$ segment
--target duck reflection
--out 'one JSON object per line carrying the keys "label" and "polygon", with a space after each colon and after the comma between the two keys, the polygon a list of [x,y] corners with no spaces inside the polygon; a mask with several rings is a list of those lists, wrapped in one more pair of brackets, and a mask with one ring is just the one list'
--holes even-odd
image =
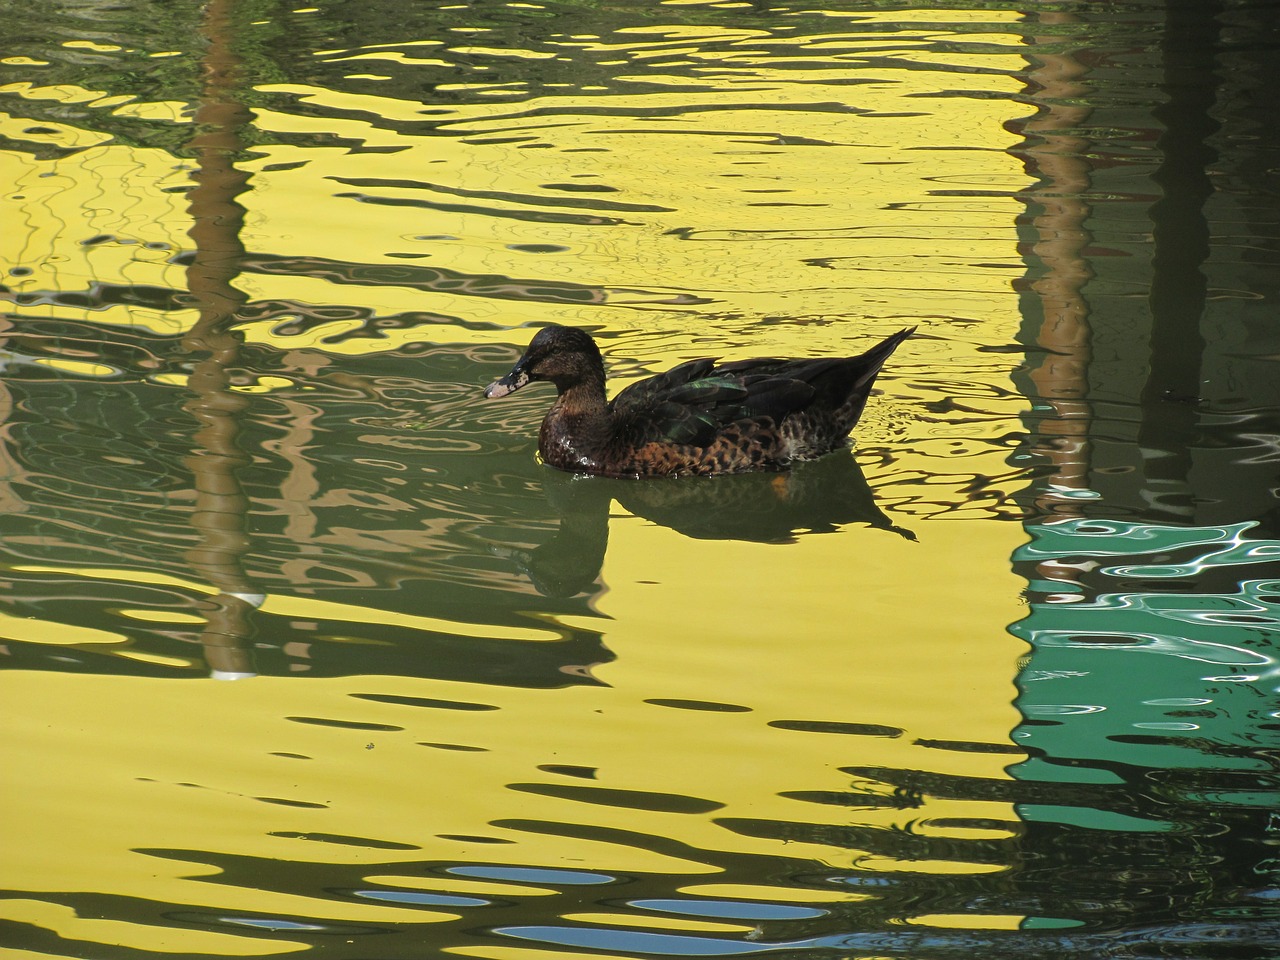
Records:
{"label": "duck reflection", "polygon": [[550,597],[570,597],[589,591],[599,577],[607,549],[610,507],[615,499],[625,511],[695,539],[782,543],[794,542],[798,534],[832,532],[848,524],[861,524],[915,540],[914,534],[893,524],[877,504],[853,452],[843,451],[809,462],[799,463],[788,472],[636,481],[571,475],[547,469],[542,479],[544,493],[559,521],[558,531],[548,541],[533,549],[494,545],[493,552],[514,561],[539,592]]}

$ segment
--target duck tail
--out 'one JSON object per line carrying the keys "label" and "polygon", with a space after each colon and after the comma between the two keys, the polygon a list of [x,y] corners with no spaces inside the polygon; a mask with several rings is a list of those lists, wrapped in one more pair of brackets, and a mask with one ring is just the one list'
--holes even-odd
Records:
{"label": "duck tail", "polygon": [[884,364],[902,342],[911,336],[917,328],[913,326],[891,335],[857,358],[862,369],[854,383],[854,392],[864,388],[869,388]]}

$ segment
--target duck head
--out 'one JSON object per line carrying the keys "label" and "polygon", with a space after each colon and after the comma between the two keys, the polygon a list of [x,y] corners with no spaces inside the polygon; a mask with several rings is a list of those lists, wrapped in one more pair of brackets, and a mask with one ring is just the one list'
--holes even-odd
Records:
{"label": "duck head", "polygon": [[603,383],[603,362],[598,347],[587,333],[579,329],[554,325],[542,329],[536,334],[523,355],[510,372],[484,389],[484,396],[491,399],[504,397],[531,382],[544,381],[554,383],[560,394],[586,379],[596,379]]}

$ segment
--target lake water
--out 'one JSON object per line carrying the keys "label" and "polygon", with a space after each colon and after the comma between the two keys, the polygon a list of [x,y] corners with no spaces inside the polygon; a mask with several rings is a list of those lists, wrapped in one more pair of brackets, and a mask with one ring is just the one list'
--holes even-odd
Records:
{"label": "lake water", "polygon": [[[1117,4],[645,2],[160,2],[8,4],[0,28],[0,701],[3,705],[0,945],[6,957],[558,958],[1255,958],[1280,956],[1280,177],[1280,20],[1263,0],[1137,0]],[[904,326],[918,327],[883,372],[851,449],[776,475],[650,482],[570,478],[538,463],[535,440],[550,388],[487,402],[480,393],[550,321],[588,327],[601,343],[614,389],[695,356],[850,355]]]}

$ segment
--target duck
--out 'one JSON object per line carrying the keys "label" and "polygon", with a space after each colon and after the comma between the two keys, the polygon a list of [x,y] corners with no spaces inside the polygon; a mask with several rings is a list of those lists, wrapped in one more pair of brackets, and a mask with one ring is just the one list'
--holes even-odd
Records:
{"label": "duck", "polygon": [[539,454],[544,464],[576,474],[638,479],[788,470],[793,462],[815,459],[844,446],[862,413],[876,376],[895,349],[915,331],[914,327],[901,330],[857,356],[798,359],[758,358],[720,363],[718,358],[698,358],[628,386],[607,400],[604,360],[594,338],[583,329],[555,324],[541,327],[511,371],[484,388],[485,398],[503,398],[532,383],[550,382],[558,392],[539,430]]}

